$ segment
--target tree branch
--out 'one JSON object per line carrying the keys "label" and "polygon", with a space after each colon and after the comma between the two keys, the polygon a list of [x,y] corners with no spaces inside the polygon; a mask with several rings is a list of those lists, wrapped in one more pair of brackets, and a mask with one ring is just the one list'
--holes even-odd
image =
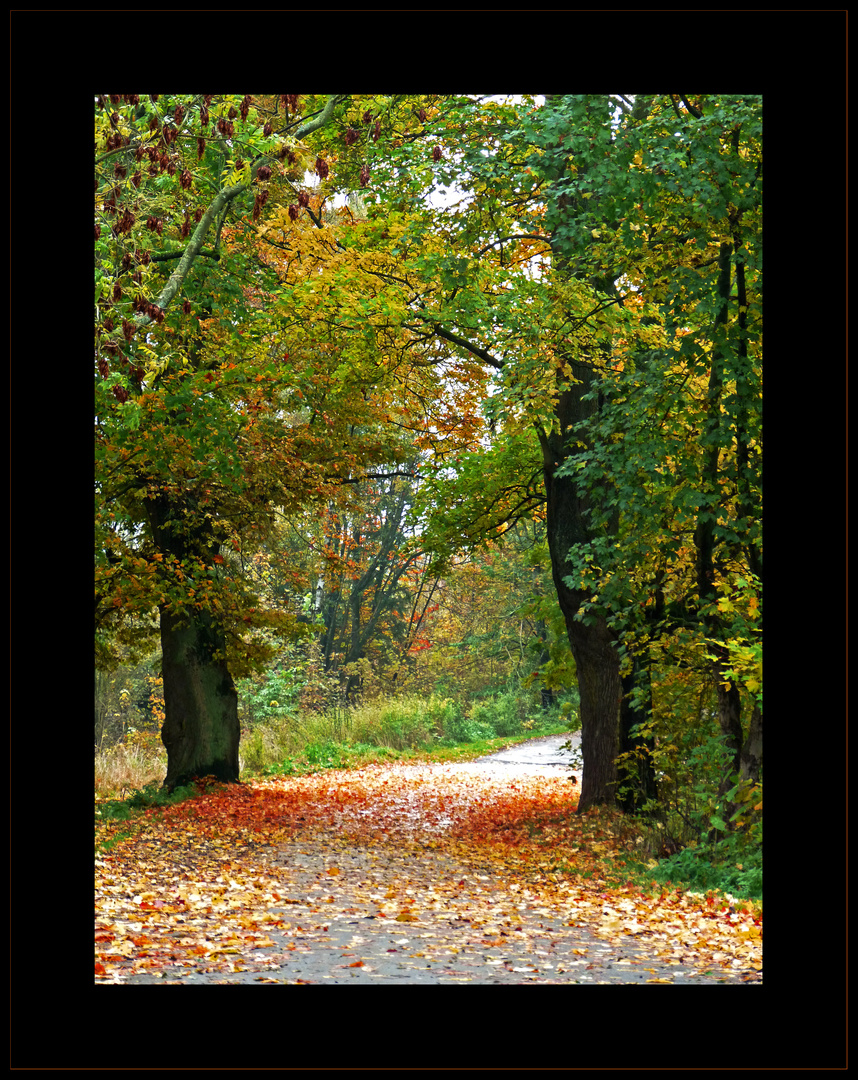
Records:
{"label": "tree branch", "polygon": [[475,253],[475,257],[479,257],[493,247],[508,241],[515,240],[529,239],[540,240],[550,245],[550,238],[539,234],[515,234],[513,235],[501,237],[497,240],[487,245]]}
{"label": "tree branch", "polygon": [[435,335],[441,338],[459,346],[498,370],[503,370],[504,362],[468,340],[446,330],[439,324],[433,321],[427,316],[417,313],[418,317],[431,326]]}
{"label": "tree branch", "polygon": [[[202,250],[203,241],[212,223],[220,212],[237,197],[252,187],[251,183],[238,183],[222,190],[218,193],[197,226],[187,247],[179,259],[178,265],[154,303],[164,312],[178,292],[188,275],[195,260]],[[332,95],[318,116],[300,127],[295,133],[295,138],[299,140],[322,127],[330,120],[338,103],[343,99],[344,95]],[[137,316],[135,323],[138,329],[147,325],[154,320],[146,314]],[[254,163],[275,159],[276,154],[267,154],[260,157]]]}
{"label": "tree branch", "polygon": [[702,110],[691,104],[686,95],[679,95],[682,101],[692,116],[699,119],[703,116]]}
{"label": "tree branch", "polygon": [[327,476],[326,479],[336,479],[343,484],[358,484],[368,479],[388,479],[396,477],[404,477],[412,479],[416,478],[418,474],[412,471],[394,471],[386,473],[364,473],[359,476],[351,478],[344,478],[334,475]]}
{"label": "tree branch", "polygon": [[[172,252],[156,253],[150,254],[150,261],[158,262],[181,258],[186,252],[179,251],[177,252]],[[217,262],[220,258],[220,254],[214,250],[208,249],[201,249],[198,254],[202,257],[212,258]]]}

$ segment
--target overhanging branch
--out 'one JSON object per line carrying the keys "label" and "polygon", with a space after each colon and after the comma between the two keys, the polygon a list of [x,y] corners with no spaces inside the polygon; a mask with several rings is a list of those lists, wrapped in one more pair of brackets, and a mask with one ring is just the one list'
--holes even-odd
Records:
{"label": "overhanging branch", "polygon": [[[185,251],[180,255],[178,265],[154,303],[161,311],[165,311],[178,292],[187,277],[196,258],[202,251],[203,241],[212,223],[220,212],[237,197],[251,188],[253,184],[242,182],[221,190],[216,196],[197,226]],[[332,95],[318,116],[300,127],[295,133],[295,139],[300,139],[324,126],[330,119],[337,104],[343,99],[343,95]],[[135,319],[136,328],[142,328],[154,320],[148,315],[142,314]],[[254,169],[263,162],[276,159],[276,154],[267,154],[254,161]]]}
{"label": "overhanging branch", "polygon": [[418,314],[418,316],[430,326],[436,336],[457,345],[496,369],[502,370],[505,363],[487,351],[464,338],[447,330],[439,324],[433,321],[427,316]]}

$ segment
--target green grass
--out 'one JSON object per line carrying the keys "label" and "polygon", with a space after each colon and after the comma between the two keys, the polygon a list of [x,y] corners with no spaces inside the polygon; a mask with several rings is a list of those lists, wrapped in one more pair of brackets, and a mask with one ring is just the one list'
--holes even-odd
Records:
{"label": "green grass", "polygon": [[241,741],[242,775],[301,775],[327,768],[355,768],[375,762],[469,760],[542,734],[561,734],[569,730],[569,722],[555,714],[528,711],[525,704],[508,693],[463,711],[452,699],[433,696],[428,699],[414,696],[386,699],[349,708],[335,708],[315,715],[286,717],[257,726]]}

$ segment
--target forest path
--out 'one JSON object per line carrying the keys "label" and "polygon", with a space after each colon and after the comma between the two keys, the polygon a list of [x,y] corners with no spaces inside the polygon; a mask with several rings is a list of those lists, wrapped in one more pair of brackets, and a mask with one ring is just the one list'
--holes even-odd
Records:
{"label": "forest path", "polygon": [[657,897],[607,885],[599,862],[615,843],[604,814],[573,815],[578,790],[566,770],[547,765],[541,757],[558,749],[541,739],[521,752],[532,762],[487,760],[453,765],[392,765],[221,788],[152,816],[146,827],[96,862],[96,981],[117,983],[630,983],[729,983],[761,981],[761,920],[748,911],[711,908],[704,899],[675,894]]}

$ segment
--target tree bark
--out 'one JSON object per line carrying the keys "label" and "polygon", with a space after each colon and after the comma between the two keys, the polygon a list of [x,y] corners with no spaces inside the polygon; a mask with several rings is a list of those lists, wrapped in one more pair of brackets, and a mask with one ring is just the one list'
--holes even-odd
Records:
{"label": "tree bark", "polygon": [[755,703],[750,721],[749,732],[741,751],[740,762],[740,779],[744,781],[759,782],[762,774],[763,748],[763,728],[762,711],[759,705]]}
{"label": "tree bark", "polygon": [[[620,751],[619,728],[619,709],[622,693],[619,656],[614,637],[603,616],[587,615],[588,623],[575,619],[587,597],[582,592],[572,589],[564,579],[568,573],[568,552],[574,544],[590,542],[591,538],[584,515],[586,507],[573,478],[554,475],[566,452],[561,434],[540,432],[543,447],[547,537],[554,583],[576,666],[580,703],[583,773],[578,809],[579,814],[596,804],[612,805],[616,802],[617,758]],[[558,405],[560,431],[564,433],[574,414],[586,405],[580,398],[589,388],[593,374],[580,370],[581,381],[570,391],[563,394]]]}
{"label": "tree bark", "polygon": [[[161,737],[168,754],[168,771],[163,785],[169,792],[196,776],[214,776],[225,782],[239,781],[239,729],[237,692],[226,661],[226,638],[222,627],[211,613],[194,607],[190,597],[181,602],[159,604],[165,717]],[[209,564],[220,547],[205,516],[200,517],[191,497],[172,497],[162,493],[144,499],[151,534],[158,551],[182,561],[192,556]]]}
{"label": "tree bark", "polygon": [[193,778],[212,775],[225,782],[238,781],[240,728],[237,708],[238,696],[224,656],[225,634],[206,613],[177,615],[161,607],[162,672],[166,718],[160,735],[168,753],[168,771],[163,785],[169,792]]}
{"label": "tree bark", "polygon": [[576,622],[571,624],[567,617],[567,630],[577,670],[582,738],[582,784],[577,813],[582,813],[596,804],[614,805],[616,801],[617,771],[616,760],[620,751],[619,726],[619,707],[622,694],[619,659],[613,635],[601,617],[587,628]]}

